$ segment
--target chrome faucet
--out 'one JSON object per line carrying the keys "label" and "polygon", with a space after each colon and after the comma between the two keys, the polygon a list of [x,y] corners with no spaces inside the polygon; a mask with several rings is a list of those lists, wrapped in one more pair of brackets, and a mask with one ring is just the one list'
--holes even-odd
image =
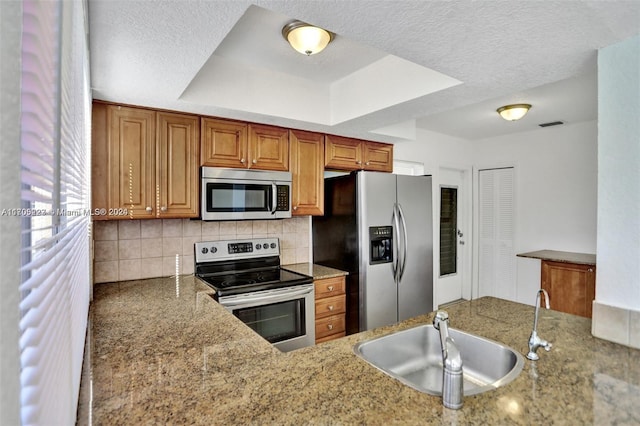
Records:
{"label": "chrome faucet", "polygon": [[529,351],[526,357],[530,360],[535,361],[539,359],[539,356],[536,352],[539,347],[543,347],[547,352],[551,350],[552,344],[543,339],[540,338],[537,333],[537,327],[540,303],[540,293],[544,294],[545,300],[545,305],[546,309],[550,309],[549,298],[547,291],[543,289],[539,289],[537,293],[536,298],[536,303],[533,329],[528,342]]}
{"label": "chrome faucet", "polygon": [[433,321],[433,326],[439,331],[442,349],[443,365],[443,378],[442,395],[443,405],[448,408],[455,409],[460,409],[463,404],[463,376],[462,361],[460,352],[456,346],[454,341],[449,335],[448,327],[449,323],[449,317],[447,311],[437,311]]}

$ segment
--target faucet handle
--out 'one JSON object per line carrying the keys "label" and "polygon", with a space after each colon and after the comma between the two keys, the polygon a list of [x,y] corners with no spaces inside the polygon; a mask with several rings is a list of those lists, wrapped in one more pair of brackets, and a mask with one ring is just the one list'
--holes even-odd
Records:
{"label": "faucet handle", "polygon": [[552,343],[545,341],[543,342],[543,346],[545,350],[545,351],[549,352],[553,346]]}

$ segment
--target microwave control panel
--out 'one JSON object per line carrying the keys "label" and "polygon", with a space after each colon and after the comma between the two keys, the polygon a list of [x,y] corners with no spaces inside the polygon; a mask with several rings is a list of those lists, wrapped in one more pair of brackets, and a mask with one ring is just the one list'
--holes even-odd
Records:
{"label": "microwave control panel", "polygon": [[289,198],[289,194],[290,186],[286,185],[277,185],[277,200],[276,211],[288,211],[290,203]]}

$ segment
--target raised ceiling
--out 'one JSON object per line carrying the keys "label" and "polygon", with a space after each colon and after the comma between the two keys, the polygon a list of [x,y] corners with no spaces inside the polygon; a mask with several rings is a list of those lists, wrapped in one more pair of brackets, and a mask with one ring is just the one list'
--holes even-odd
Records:
{"label": "raised ceiling", "polygon": [[[640,1],[453,2],[425,1],[216,1],[135,1],[89,0],[91,75],[94,98],[260,122],[392,142],[415,138],[416,127],[467,139],[477,139],[537,128],[538,123],[561,120],[569,123],[594,119],[597,113],[596,70],[597,49],[640,34]],[[324,52],[306,58],[289,47],[279,32],[288,19],[301,19],[335,32],[337,36]],[[531,112],[518,122],[505,122],[494,111],[503,104],[525,101],[534,105]]]}

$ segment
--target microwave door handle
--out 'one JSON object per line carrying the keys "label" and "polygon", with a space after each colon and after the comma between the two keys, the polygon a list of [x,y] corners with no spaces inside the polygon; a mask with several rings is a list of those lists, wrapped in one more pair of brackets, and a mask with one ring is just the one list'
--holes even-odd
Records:
{"label": "microwave door handle", "polygon": [[276,212],[277,206],[277,186],[275,182],[272,182],[272,190],[271,209],[271,213],[273,216]]}
{"label": "microwave door handle", "polygon": [[242,297],[237,300],[230,301],[224,300],[219,303],[226,307],[233,307],[247,304],[255,302],[270,302],[270,303],[289,300],[294,297],[298,296],[302,296],[311,293],[313,290],[313,288],[304,288],[306,289],[293,291],[279,292],[275,294],[267,295],[263,295],[252,297]]}

